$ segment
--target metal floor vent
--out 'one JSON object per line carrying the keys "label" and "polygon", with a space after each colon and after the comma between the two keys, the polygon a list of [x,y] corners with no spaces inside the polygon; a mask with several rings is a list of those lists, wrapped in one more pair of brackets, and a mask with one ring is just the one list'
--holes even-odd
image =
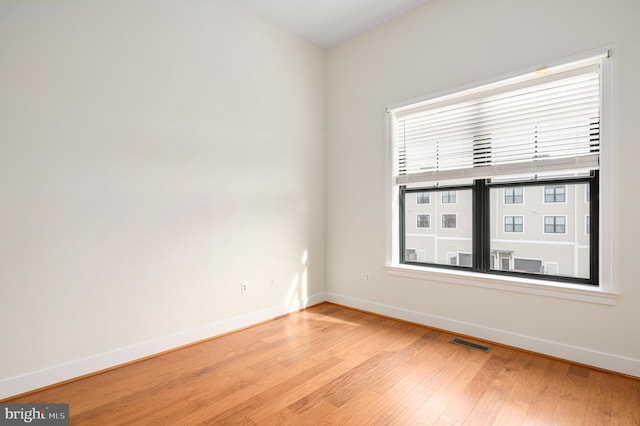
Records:
{"label": "metal floor vent", "polygon": [[488,352],[492,349],[490,347],[467,341],[462,339],[456,338],[455,338],[449,342],[455,344],[462,346],[477,350],[484,352]]}

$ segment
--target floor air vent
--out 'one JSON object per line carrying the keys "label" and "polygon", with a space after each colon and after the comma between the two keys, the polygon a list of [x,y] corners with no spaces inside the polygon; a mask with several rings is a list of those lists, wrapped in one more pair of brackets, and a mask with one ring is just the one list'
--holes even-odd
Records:
{"label": "floor air vent", "polygon": [[488,352],[492,349],[490,347],[474,343],[461,339],[457,338],[455,338],[449,342],[455,344],[462,346],[477,350],[484,352]]}

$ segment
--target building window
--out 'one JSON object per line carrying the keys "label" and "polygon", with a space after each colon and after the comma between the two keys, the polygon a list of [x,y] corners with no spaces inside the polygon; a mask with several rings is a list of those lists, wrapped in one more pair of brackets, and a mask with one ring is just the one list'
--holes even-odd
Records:
{"label": "building window", "polygon": [[463,267],[468,268],[472,267],[472,253],[468,252],[448,252],[447,255],[448,261],[448,265],[459,266]]}
{"label": "building window", "polygon": [[566,189],[564,185],[551,185],[549,186],[545,186],[544,191],[544,203],[562,203],[566,202]]}
{"label": "building window", "polygon": [[504,221],[504,231],[508,233],[518,232],[521,233],[523,232],[523,224],[524,220],[523,216],[505,216]]}
{"label": "building window", "polygon": [[416,249],[405,249],[405,260],[408,262],[417,262],[417,253]]}
{"label": "building window", "polygon": [[417,228],[430,228],[430,215],[428,214],[417,214]]}
{"label": "building window", "polygon": [[505,193],[504,204],[523,204],[524,196],[523,187],[507,187],[504,189]]}
{"label": "building window", "polygon": [[542,260],[536,259],[514,258],[514,271],[521,271],[535,274],[539,274],[543,272],[542,265]]}
{"label": "building window", "polygon": [[425,251],[423,250],[415,249],[411,248],[405,250],[405,258],[407,262],[424,262],[425,260]]}
{"label": "building window", "polygon": [[457,228],[457,215],[455,214],[443,214],[442,217],[442,228],[445,229],[453,229]]}
{"label": "building window", "polygon": [[566,216],[544,216],[544,234],[566,234]]}
{"label": "building window", "polygon": [[441,203],[444,204],[455,204],[457,201],[457,195],[456,191],[443,191],[441,195]]}
{"label": "building window", "polygon": [[[603,55],[544,69],[544,75],[532,73],[434,98],[420,102],[389,109],[393,157],[393,179],[390,204],[394,223],[391,253],[393,263],[414,263],[445,268],[460,268],[462,263],[473,272],[522,276],[534,275],[536,279],[594,285],[599,285],[598,212],[600,166],[601,91],[608,88],[601,71],[609,56]],[[428,201],[438,192],[447,212],[440,213],[434,205],[432,214],[441,214],[441,229],[448,231],[427,235],[412,235],[410,225],[418,213],[409,202],[414,195]],[[568,234],[570,220],[580,224],[585,214],[595,217],[587,238],[574,241],[552,238],[553,234]],[[424,262],[410,260],[405,252],[407,246],[426,251]],[[581,193],[585,193],[586,203],[576,203]],[[418,217],[418,227],[424,226],[426,219]],[[524,205],[525,191],[528,195],[526,209]],[[463,262],[457,253],[465,253]]]}
{"label": "building window", "polygon": [[472,265],[472,255],[471,253],[467,253],[459,252],[458,255],[458,265],[460,266],[467,267],[471,267]]}
{"label": "building window", "polygon": [[587,215],[585,217],[585,235],[590,235],[590,217],[591,216]]}
{"label": "building window", "polygon": [[420,192],[416,194],[416,203],[419,204],[430,204],[430,193],[428,192]]}

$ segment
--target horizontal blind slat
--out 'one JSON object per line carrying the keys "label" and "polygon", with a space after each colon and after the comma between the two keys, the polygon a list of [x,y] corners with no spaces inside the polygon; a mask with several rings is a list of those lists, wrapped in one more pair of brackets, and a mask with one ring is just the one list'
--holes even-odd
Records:
{"label": "horizontal blind slat", "polygon": [[573,167],[572,163],[564,161],[547,161],[598,155],[599,149],[599,73],[588,67],[584,74],[571,73],[570,77],[524,87],[520,83],[517,89],[474,99],[429,110],[422,106],[414,113],[405,108],[395,124],[396,174],[419,175],[425,178],[425,171],[429,171],[431,178],[437,175],[439,179],[456,178],[471,173],[466,169],[481,168],[492,170],[499,166],[504,170],[540,168],[540,160],[545,159],[545,171],[552,167]]}

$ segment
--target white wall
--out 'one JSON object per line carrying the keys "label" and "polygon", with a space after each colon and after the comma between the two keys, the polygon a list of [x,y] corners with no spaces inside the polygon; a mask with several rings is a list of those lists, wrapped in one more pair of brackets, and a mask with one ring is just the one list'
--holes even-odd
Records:
{"label": "white wall", "polygon": [[[2,1],[0,7],[0,318],[2,325],[0,383],[109,353],[256,312],[284,313],[324,290],[324,52],[225,0],[176,0],[70,1]],[[240,295],[240,281],[248,281],[249,293]],[[72,368],[50,379],[54,381],[76,371]],[[108,356],[90,368],[104,367]],[[48,384],[36,379],[33,387]]]}
{"label": "white wall", "polygon": [[[562,0],[523,1],[503,0],[433,0],[404,16],[329,50],[327,57],[327,288],[331,300],[469,333],[488,338],[640,376],[640,289],[637,267],[640,207],[638,196],[640,145],[637,140],[640,55],[639,2],[628,0],[600,1]],[[607,46],[614,47],[614,80],[613,119],[614,143],[613,200],[615,281],[621,294],[612,306],[388,275],[382,267],[386,258],[385,153],[385,108],[418,96],[432,94]],[[364,281],[364,272],[370,273],[371,282]]]}
{"label": "white wall", "polygon": [[[0,371],[0,398],[101,368],[294,309],[309,300],[320,301],[328,289],[329,299],[439,325],[471,324],[478,332],[495,331],[495,340],[508,335],[564,347],[630,361],[633,369],[640,361],[640,292],[634,268],[638,231],[639,146],[634,139],[640,89],[636,76],[640,67],[639,4],[632,1],[585,2],[576,0],[531,2],[504,0],[434,0],[407,15],[324,52],[244,11],[229,0],[37,1],[0,1],[0,321],[3,325]],[[615,264],[620,297],[610,306],[390,276],[385,273],[385,107],[395,103],[607,45],[615,47]],[[238,283],[248,281],[250,292],[241,296]]]}

